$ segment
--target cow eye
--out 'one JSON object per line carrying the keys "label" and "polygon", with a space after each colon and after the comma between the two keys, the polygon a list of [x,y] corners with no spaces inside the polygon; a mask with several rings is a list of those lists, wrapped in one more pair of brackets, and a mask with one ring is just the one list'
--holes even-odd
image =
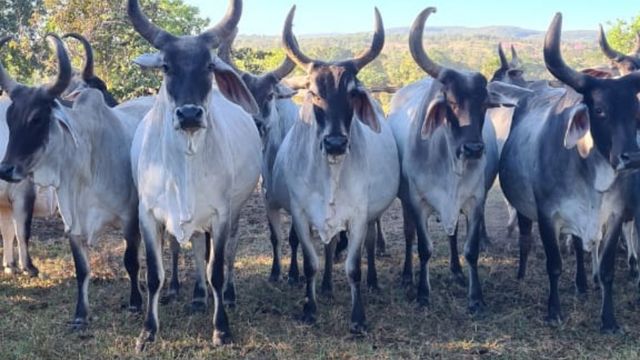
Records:
{"label": "cow eye", "polygon": [[604,115],[604,111],[603,108],[599,107],[597,107],[594,109],[594,113],[598,116],[602,116]]}
{"label": "cow eye", "polygon": [[214,63],[210,63],[207,67],[208,71],[210,72],[214,72],[216,68],[215,64]]}
{"label": "cow eye", "polygon": [[170,67],[168,66],[169,65],[165,63],[161,65],[162,70],[165,74],[168,73],[169,73]]}

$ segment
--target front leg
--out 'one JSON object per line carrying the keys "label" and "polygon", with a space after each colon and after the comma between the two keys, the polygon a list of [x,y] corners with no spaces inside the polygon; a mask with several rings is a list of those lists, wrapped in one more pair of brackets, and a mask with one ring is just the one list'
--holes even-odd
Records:
{"label": "front leg", "polygon": [[142,296],[139,287],[139,261],[140,237],[139,222],[136,214],[134,219],[131,219],[128,224],[125,225],[124,235],[126,243],[126,247],[124,257],[124,264],[130,279],[131,289],[129,303],[129,311],[134,312],[142,312]]}
{"label": "front leg", "polygon": [[606,333],[617,333],[620,329],[615,316],[613,298],[613,283],[615,272],[615,257],[618,246],[618,240],[621,230],[622,218],[614,214],[608,222],[604,238],[604,245],[601,257],[599,263],[599,276],[602,289],[602,299],[601,317],[602,323],[601,328],[601,332]]}
{"label": "front leg", "polygon": [[[163,238],[163,243],[164,243],[164,239],[168,237],[171,256],[171,277],[169,281],[169,286],[165,293],[162,297],[160,301],[163,305],[171,303],[178,300],[180,289],[179,270],[180,245],[175,237],[165,232],[162,236]],[[164,249],[164,244],[162,246]]]}
{"label": "front leg", "polygon": [[459,285],[464,286],[466,285],[466,280],[463,274],[462,267],[460,261],[457,245],[458,225],[456,225],[455,233],[451,236],[448,236],[449,240],[450,254],[450,270],[455,280]]}
{"label": "front leg", "polygon": [[317,254],[313,245],[310,229],[310,225],[308,221],[300,211],[296,211],[292,209],[292,219],[296,234],[302,247],[304,262],[304,270],[306,285],[306,293],[304,301],[303,312],[301,319],[303,323],[310,324],[315,323],[317,314],[317,305],[316,296],[315,277],[318,270],[319,263]]}
{"label": "front leg", "polygon": [[16,263],[14,257],[14,250],[15,228],[11,213],[7,211],[0,211],[0,233],[3,239],[3,262],[4,274],[13,275],[17,273]]}
{"label": "front leg", "polygon": [[233,221],[231,226],[230,243],[227,247],[226,262],[227,269],[223,294],[225,306],[235,307],[236,303],[235,271],[235,261],[239,244],[239,237],[238,228],[239,216],[237,215],[232,216]]}
{"label": "front leg", "polygon": [[[361,334],[365,332],[367,328],[366,323],[365,309],[362,301],[361,288],[361,255],[362,245],[367,235],[367,224],[363,222],[362,224],[354,224],[350,227],[347,259],[345,263],[345,267],[351,291],[352,305],[350,331],[355,334]],[[375,242],[372,235],[371,241]],[[375,258],[375,253],[370,255]]]}
{"label": "front leg", "polygon": [[19,263],[19,267],[23,274],[33,277],[37,277],[40,271],[33,265],[31,257],[29,253],[29,242],[31,235],[31,229],[35,199],[35,191],[31,188],[13,200],[13,214],[15,222],[15,233],[18,245]]}
{"label": "front leg", "polygon": [[222,219],[212,226],[212,230],[211,243],[213,251],[210,255],[207,272],[210,286],[213,290],[214,306],[213,324],[214,330],[212,339],[214,346],[221,346],[233,342],[227,315],[224,306],[223,292],[224,288],[225,278],[224,270],[225,266],[225,248],[230,235],[230,223],[229,219]]}
{"label": "front leg", "polygon": [[428,306],[430,301],[430,288],[428,263],[432,254],[433,249],[431,241],[428,235],[427,223],[428,217],[425,211],[418,204],[412,204],[412,209],[413,221],[416,226],[418,243],[418,251],[420,262],[420,270],[417,294],[417,299],[420,306]]}
{"label": "front leg", "polygon": [[70,243],[74,261],[76,273],[76,277],[78,290],[76,308],[74,318],[69,324],[73,330],[81,330],[88,326],[88,289],[90,277],[90,264],[88,260],[86,238],[82,236],[78,236],[70,235]]}
{"label": "front leg", "polygon": [[325,265],[324,269],[322,282],[321,287],[321,294],[332,299],[333,293],[332,270],[334,261],[334,257],[338,240],[338,236],[334,236],[329,244],[324,245],[325,255]]}
{"label": "front leg", "polygon": [[413,252],[413,245],[416,235],[416,226],[414,220],[414,216],[409,203],[403,200],[402,202],[403,218],[403,227],[405,239],[405,258],[401,282],[403,286],[413,286],[413,270],[412,266]]}
{"label": "front leg", "polygon": [[555,232],[551,220],[547,218],[539,209],[538,214],[539,229],[546,256],[547,266],[547,270],[549,281],[548,315],[546,321],[551,324],[558,324],[562,322],[562,315],[558,289],[558,282],[562,269],[562,262]]}
{"label": "front leg", "polygon": [[158,311],[158,305],[161,289],[165,276],[162,259],[162,254],[160,226],[152,216],[144,209],[140,205],[139,215],[141,231],[146,251],[147,275],[148,297],[147,310],[143,329],[136,342],[136,351],[142,352],[149,343],[154,342],[159,328]]}
{"label": "front leg", "polygon": [[378,280],[375,262],[376,258],[376,246],[378,242],[379,238],[376,232],[376,224],[379,223],[379,220],[368,223],[367,230],[365,241],[367,252],[367,285],[370,290],[375,291],[380,291]]}
{"label": "front leg", "polygon": [[577,294],[583,296],[587,294],[588,288],[588,284],[587,277],[584,264],[584,252],[582,244],[582,239],[576,236],[572,236],[572,241],[576,258],[576,276],[575,281]]}
{"label": "front leg", "polygon": [[477,206],[468,218],[467,227],[467,240],[465,246],[465,258],[469,267],[469,280],[468,309],[473,314],[479,313],[483,311],[486,305],[483,298],[478,271],[478,262],[480,249],[483,215],[482,207],[485,202],[480,202],[481,205]]}
{"label": "front leg", "polygon": [[206,244],[211,242],[210,234],[206,233],[204,234],[198,234],[192,237],[193,252],[194,258],[194,262],[196,270],[194,275],[195,279],[192,300],[190,309],[192,313],[202,313],[206,312],[208,301],[208,282],[207,267],[206,263],[209,259],[207,256],[207,248],[211,246]]}

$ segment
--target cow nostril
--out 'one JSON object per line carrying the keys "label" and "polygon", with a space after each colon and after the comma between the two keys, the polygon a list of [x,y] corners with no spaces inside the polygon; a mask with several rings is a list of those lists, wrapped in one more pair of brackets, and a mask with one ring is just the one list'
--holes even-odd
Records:
{"label": "cow nostril", "polygon": [[463,152],[466,157],[474,158],[478,158],[479,157],[483,154],[484,150],[484,144],[482,143],[468,143],[463,145]]}
{"label": "cow nostril", "polygon": [[324,138],[323,143],[326,151],[330,154],[342,154],[346,151],[348,143],[348,138],[345,136],[328,136]]}
{"label": "cow nostril", "polygon": [[0,164],[0,178],[1,178],[6,181],[12,181],[14,174],[15,170],[15,166],[8,164]]}

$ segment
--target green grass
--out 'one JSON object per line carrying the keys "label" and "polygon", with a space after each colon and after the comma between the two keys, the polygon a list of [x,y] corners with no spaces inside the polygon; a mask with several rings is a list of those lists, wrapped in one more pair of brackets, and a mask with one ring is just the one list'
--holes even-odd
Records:
{"label": "green grass", "polygon": [[[398,283],[404,249],[401,216],[397,203],[385,216],[384,222],[390,256],[377,261],[382,292],[364,294],[370,330],[365,336],[354,337],[348,333],[350,298],[342,262],[334,267],[334,299],[319,298],[318,323],[312,326],[301,325],[295,318],[301,313],[304,289],[290,287],[285,281],[275,284],[268,283],[271,255],[262,203],[257,193],[246,207],[241,226],[241,243],[237,266],[238,305],[228,311],[235,344],[219,348],[211,347],[212,313],[192,315],[187,311],[192,287],[193,264],[187,249],[181,261],[182,292],[178,302],[160,307],[160,337],[142,357],[165,359],[243,358],[252,359],[371,359],[422,358],[465,359],[488,358],[521,359],[640,359],[638,288],[628,279],[623,254],[618,257],[615,300],[618,319],[625,331],[624,335],[607,336],[599,333],[600,294],[591,286],[587,299],[574,296],[573,276],[575,267],[574,256],[566,254],[561,285],[561,299],[566,321],[560,328],[549,327],[543,322],[548,288],[543,251],[538,239],[531,258],[527,280],[516,281],[517,259],[517,239],[507,237],[504,226],[506,214],[497,193],[493,193],[488,206],[488,228],[494,244],[480,259],[481,280],[488,309],[481,317],[473,318],[466,311],[466,288],[457,285],[449,276],[447,241],[438,225],[432,222],[431,232],[437,251],[430,265],[432,296],[429,309],[419,309],[413,301],[414,291],[401,288]],[[32,249],[34,259],[44,276],[34,279],[0,275],[0,359],[124,359],[140,357],[134,350],[135,340],[142,327],[142,316],[129,314],[123,307],[128,299],[128,280],[122,264],[124,246],[117,234],[111,234],[96,245],[91,254],[92,280],[90,287],[91,324],[88,330],[78,333],[68,331],[66,324],[72,317],[76,299],[76,288],[72,258],[58,220],[37,222]]]}

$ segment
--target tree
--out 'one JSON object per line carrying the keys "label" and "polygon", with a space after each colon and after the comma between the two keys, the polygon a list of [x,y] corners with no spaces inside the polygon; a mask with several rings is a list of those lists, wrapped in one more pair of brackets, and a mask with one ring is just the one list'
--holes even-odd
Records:
{"label": "tree", "polygon": [[640,30],[640,15],[638,15],[629,21],[618,19],[614,21],[611,28],[607,34],[607,39],[610,45],[615,49],[626,54],[631,52],[636,47],[636,35]]}

